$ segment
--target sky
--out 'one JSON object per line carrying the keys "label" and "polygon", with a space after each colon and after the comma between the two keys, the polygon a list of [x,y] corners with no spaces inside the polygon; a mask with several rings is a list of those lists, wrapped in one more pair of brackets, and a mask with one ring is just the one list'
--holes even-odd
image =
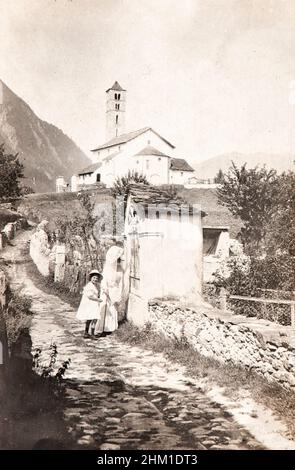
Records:
{"label": "sky", "polygon": [[175,145],[177,156],[194,164],[205,159],[228,152],[244,152],[295,153],[295,0],[13,0],[0,0],[0,78],[19,96],[25,100],[40,118],[58,126],[90,156],[90,150],[105,141],[105,91],[117,80],[127,92],[126,131],[132,131],[149,125]]}

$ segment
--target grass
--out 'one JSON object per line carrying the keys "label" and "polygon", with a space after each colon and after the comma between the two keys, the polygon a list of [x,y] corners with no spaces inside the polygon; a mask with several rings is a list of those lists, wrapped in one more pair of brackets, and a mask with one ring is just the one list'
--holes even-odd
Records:
{"label": "grass", "polygon": [[246,390],[250,392],[254,400],[270,409],[285,423],[288,430],[288,437],[295,440],[295,396],[294,392],[286,390],[278,385],[269,383],[262,377],[250,370],[247,370],[234,364],[223,364],[216,360],[199,354],[191,345],[189,345],[184,337],[180,340],[170,340],[166,338],[152,329],[150,324],[147,324],[145,328],[140,329],[128,322],[122,324],[115,334],[118,339],[131,345],[139,346],[153,351],[156,353],[162,353],[170,360],[185,367],[189,376],[196,378],[207,378],[210,384],[219,386],[224,388],[226,394],[232,398],[237,399],[239,389]]}
{"label": "grass", "polygon": [[[19,202],[18,211],[26,216],[27,219],[37,223],[45,219],[49,221],[49,229],[54,232],[58,227],[56,221],[64,219],[65,215],[70,218],[77,216],[82,216],[84,212],[77,197],[77,193],[42,193],[38,194],[33,194],[24,198]],[[100,204],[104,204],[110,202],[112,199],[108,190],[102,190],[91,193],[91,199]]]}

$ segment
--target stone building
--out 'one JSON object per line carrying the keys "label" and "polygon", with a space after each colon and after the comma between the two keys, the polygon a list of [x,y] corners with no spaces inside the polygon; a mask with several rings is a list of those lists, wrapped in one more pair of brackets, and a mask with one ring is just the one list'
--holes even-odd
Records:
{"label": "stone building", "polygon": [[177,199],[171,199],[168,193],[159,188],[140,185],[132,185],[128,199],[125,220],[125,262],[129,269],[129,294],[127,318],[138,325],[145,323],[148,319],[148,301],[155,298],[177,297],[187,303],[195,305],[201,301],[203,270],[203,243],[202,218],[205,214],[196,206],[189,205]]}

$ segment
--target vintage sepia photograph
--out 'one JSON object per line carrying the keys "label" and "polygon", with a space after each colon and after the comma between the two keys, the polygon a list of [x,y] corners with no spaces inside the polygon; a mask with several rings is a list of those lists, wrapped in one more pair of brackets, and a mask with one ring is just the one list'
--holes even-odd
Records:
{"label": "vintage sepia photograph", "polygon": [[23,450],[36,457],[41,449],[51,458],[59,451],[77,451],[71,459],[90,458],[95,466],[113,464],[125,467],[148,464],[197,465],[207,457],[253,459],[266,451],[295,451],[295,1],[287,0],[0,0],[0,465]]}

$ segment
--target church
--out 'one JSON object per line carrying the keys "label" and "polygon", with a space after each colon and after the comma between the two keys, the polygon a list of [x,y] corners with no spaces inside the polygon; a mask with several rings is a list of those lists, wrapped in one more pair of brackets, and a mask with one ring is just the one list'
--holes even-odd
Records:
{"label": "church", "polygon": [[127,175],[128,171],[134,171],[146,176],[147,180],[153,185],[172,184],[189,184],[195,170],[184,159],[175,157],[175,146],[152,128],[146,127],[126,133],[125,129],[126,103],[126,91],[117,81],[106,92],[106,142],[98,146],[92,150],[94,163],[80,170],[78,174],[73,176],[71,184],[73,191],[102,182],[108,187],[112,186],[116,178]]}

